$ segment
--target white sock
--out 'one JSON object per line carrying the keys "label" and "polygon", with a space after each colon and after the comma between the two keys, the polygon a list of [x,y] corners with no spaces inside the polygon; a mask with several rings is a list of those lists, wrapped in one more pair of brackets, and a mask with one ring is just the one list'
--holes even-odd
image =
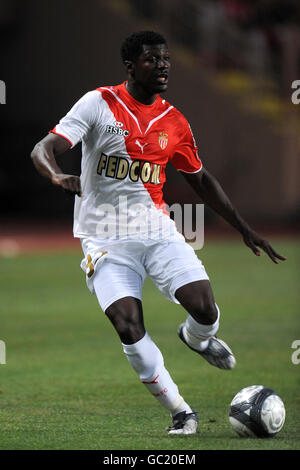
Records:
{"label": "white sock", "polygon": [[136,343],[129,345],[122,344],[124,352],[133,368],[137,373],[141,380],[152,395],[156,397],[158,401],[174,415],[182,411],[189,413],[192,411],[189,406],[179,394],[177,385],[173,381],[170,375],[164,366],[163,356],[148,334],[147,332],[144,337]]}
{"label": "white sock", "polygon": [[199,323],[190,315],[188,315],[187,319],[183,328],[183,334],[186,341],[191,347],[200,351],[205,350],[208,345],[209,338],[215,335],[218,330],[219,326],[220,311],[217,305],[216,306],[218,313],[217,319],[214,324],[208,325],[204,325]]}

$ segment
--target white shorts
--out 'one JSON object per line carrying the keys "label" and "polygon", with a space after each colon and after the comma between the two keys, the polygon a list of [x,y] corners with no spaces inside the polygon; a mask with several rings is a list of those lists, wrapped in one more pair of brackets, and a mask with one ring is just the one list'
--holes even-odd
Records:
{"label": "white shorts", "polygon": [[168,300],[179,303],[175,296],[175,292],[179,287],[198,280],[210,280],[202,263],[198,258],[192,247],[188,245],[183,238],[171,241],[143,240],[103,240],[92,238],[81,239],[82,248],[85,256],[81,263],[81,267],[85,271],[87,284],[92,294],[96,293],[103,312],[115,301],[128,296],[142,300],[142,288],[147,275]]}

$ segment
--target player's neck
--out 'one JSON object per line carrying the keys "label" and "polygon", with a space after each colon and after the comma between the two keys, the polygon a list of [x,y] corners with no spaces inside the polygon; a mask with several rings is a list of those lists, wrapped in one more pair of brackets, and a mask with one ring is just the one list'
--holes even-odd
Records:
{"label": "player's neck", "polygon": [[155,103],[157,97],[157,93],[153,94],[148,93],[136,83],[128,81],[125,86],[129,94],[136,100],[145,105],[151,105]]}

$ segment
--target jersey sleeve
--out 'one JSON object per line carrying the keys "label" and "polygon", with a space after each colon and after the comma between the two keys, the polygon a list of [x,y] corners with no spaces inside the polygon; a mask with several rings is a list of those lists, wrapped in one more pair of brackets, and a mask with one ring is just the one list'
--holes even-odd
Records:
{"label": "jersey sleeve", "polygon": [[174,154],[170,160],[171,162],[177,170],[187,173],[195,173],[199,172],[202,168],[202,163],[198,155],[198,150],[192,131],[188,123],[185,119],[181,123],[181,135],[177,144],[174,150]]}
{"label": "jersey sleeve", "polygon": [[59,122],[50,132],[64,137],[70,144],[72,148],[86,137],[89,131],[94,125],[100,114],[99,105],[99,92],[95,91],[90,91],[83,96]]}

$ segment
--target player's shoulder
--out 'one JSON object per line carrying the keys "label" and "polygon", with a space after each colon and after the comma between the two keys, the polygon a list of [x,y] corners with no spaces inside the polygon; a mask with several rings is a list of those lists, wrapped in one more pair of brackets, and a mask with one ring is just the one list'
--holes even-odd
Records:
{"label": "player's shoulder", "polygon": [[173,115],[181,121],[184,122],[188,121],[187,120],[184,115],[175,105],[160,97],[161,101],[161,103],[166,109],[171,108],[173,109],[171,111]]}
{"label": "player's shoulder", "polygon": [[122,84],[117,84],[119,85],[104,85],[96,88],[94,91],[97,92],[104,97],[107,96],[119,96],[121,92],[122,86]]}
{"label": "player's shoulder", "polygon": [[187,119],[184,115],[177,107],[165,100],[162,100],[162,105],[163,103],[166,109],[172,108],[168,114],[169,114],[170,118],[174,119],[175,122],[176,120],[177,125],[182,127],[184,129],[189,127],[189,123]]}
{"label": "player's shoulder", "polygon": [[79,103],[85,104],[85,103],[90,105],[94,103],[95,104],[101,99],[101,95],[98,90],[99,89],[92,89],[94,90],[89,90],[84,93],[81,97],[78,102]]}
{"label": "player's shoulder", "polygon": [[86,92],[79,98],[78,98],[72,108],[72,112],[82,112],[86,113],[91,114],[95,112],[99,109],[99,102],[101,98],[99,93],[95,90],[90,90]]}

